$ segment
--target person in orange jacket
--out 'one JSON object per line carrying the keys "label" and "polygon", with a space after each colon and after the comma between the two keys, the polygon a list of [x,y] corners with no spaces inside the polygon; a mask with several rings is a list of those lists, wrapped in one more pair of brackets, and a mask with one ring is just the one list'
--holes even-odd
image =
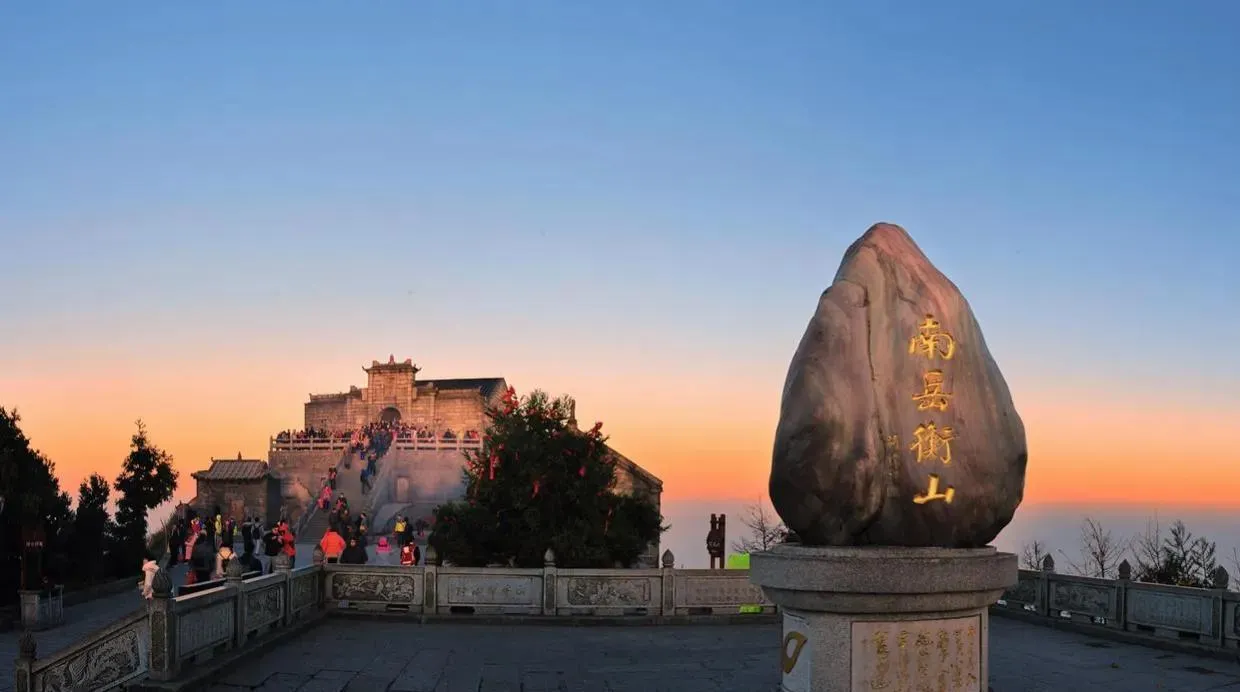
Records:
{"label": "person in orange jacket", "polygon": [[319,546],[323,553],[326,561],[330,563],[337,563],[346,546],[345,541],[342,536],[333,529],[329,528],[324,535],[320,542]]}

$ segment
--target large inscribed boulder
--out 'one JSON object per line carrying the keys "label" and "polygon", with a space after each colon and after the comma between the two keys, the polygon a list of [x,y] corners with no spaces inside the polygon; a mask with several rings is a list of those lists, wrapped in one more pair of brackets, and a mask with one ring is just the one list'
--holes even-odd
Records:
{"label": "large inscribed boulder", "polygon": [[1027,455],[1025,432],[1006,383],[989,351],[971,309],[958,288],[931,263],[902,227],[877,223],[849,248],[831,286],[826,290],[792,360],[785,384],[775,441],[769,490],[773,505],[788,527],[808,545],[973,548],[987,545],[1008,524],[1022,499]]}

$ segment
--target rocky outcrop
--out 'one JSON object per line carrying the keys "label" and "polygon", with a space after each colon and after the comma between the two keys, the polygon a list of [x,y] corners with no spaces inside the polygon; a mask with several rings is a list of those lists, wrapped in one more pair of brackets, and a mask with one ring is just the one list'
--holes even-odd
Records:
{"label": "rocky outcrop", "polygon": [[805,544],[842,546],[853,545],[976,547],[987,545],[1008,524],[1022,499],[1027,455],[1025,432],[1007,386],[964,296],[929,260],[901,227],[878,223],[848,249],[833,282],[825,292],[791,362],[784,388],[772,462],[770,493],[774,508]]}

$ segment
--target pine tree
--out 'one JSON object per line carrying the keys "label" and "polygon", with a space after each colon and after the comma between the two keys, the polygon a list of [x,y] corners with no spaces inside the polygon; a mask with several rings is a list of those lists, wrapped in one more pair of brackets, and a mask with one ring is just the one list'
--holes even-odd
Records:
{"label": "pine tree", "polygon": [[118,544],[113,550],[115,568],[118,574],[127,574],[139,570],[146,545],[148,512],[171,498],[177,484],[178,474],[172,467],[172,458],[168,453],[152,444],[148,438],[145,425],[139,419],[136,432],[131,439],[131,449],[114,484],[115,490],[121,494],[117,501],[116,519]]}
{"label": "pine tree", "polygon": [[510,387],[500,407],[488,411],[490,420],[480,449],[467,452],[464,474],[465,499],[435,508],[435,526],[428,541],[444,559],[461,566],[482,566],[495,563],[538,568],[548,547],[553,551],[559,567],[608,567],[632,564],[663,531],[662,519],[654,505],[645,499],[616,493],[615,462],[598,423],[584,433],[568,422],[572,401],[565,396],[553,401],[539,390],[520,401]]}
{"label": "pine tree", "polygon": [[115,531],[107,508],[111,487],[106,478],[96,472],[80,484],[73,528],[72,551],[81,576],[94,580],[103,576],[102,570],[106,567],[100,558],[108,549],[106,541]]}

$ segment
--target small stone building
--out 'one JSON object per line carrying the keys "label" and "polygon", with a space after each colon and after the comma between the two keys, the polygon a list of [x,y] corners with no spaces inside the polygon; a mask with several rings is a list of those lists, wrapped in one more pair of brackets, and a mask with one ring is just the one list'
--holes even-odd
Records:
{"label": "small stone building", "polygon": [[236,459],[212,459],[209,469],[192,473],[197,485],[197,495],[190,504],[201,513],[208,514],[218,505],[226,515],[238,520],[246,516],[258,516],[266,522],[272,522],[280,517],[282,500],[280,479],[269,467],[266,461],[254,459],[243,459],[239,453]]}

